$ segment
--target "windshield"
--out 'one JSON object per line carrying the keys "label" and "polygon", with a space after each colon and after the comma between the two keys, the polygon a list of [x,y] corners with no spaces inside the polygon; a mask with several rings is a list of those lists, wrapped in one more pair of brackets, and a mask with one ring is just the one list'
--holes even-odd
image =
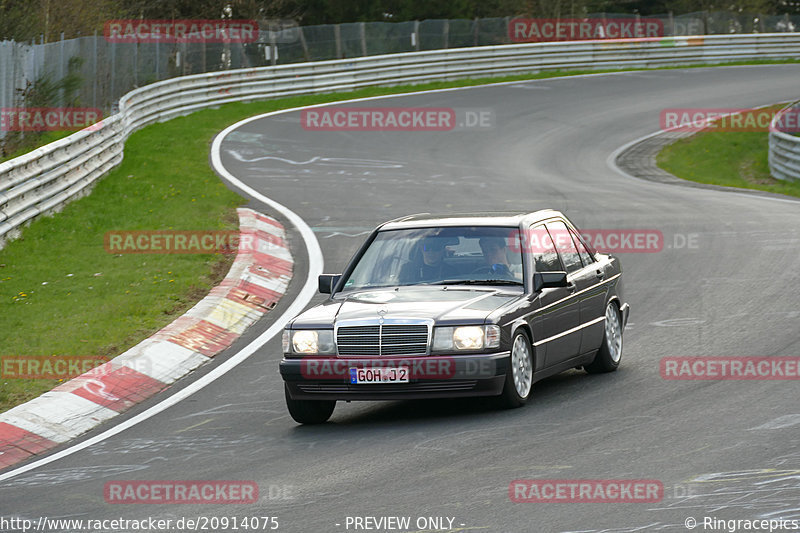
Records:
{"label": "windshield", "polygon": [[509,227],[446,227],[383,231],[379,233],[362,256],[344,285],[344,290],[427,284],[465,284],[522,285],[523,279],[522,256],[518,229]]}

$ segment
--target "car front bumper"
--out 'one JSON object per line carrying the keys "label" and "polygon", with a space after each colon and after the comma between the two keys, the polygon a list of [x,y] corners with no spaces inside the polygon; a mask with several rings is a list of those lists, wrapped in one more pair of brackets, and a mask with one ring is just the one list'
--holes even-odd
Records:
{"label": "car front bumper", "polygon": [[[509,368],[510,355],[508,351],[488,354],[392,358],[284,358],[280,364],[280,371],[291,399],[318,400],[389,400],[443,398],[478,396],[495,396],[502,393],[506,374]],[[388,367],[407,366],[411,377],[407,383],[353,384],[350,379],[350,368]]]}
{"label": "car front bumper", "polygon": [[620,309],[622,317],[622,328],[624,329],[627,324],[628,319],[630,311],[630,307],[628,303],[625,303],[621,305]]}

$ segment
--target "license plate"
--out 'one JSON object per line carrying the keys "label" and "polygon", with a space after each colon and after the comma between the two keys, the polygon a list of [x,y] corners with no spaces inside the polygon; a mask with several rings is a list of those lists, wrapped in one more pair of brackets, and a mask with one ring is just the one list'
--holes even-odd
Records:
{"label": "license plate", "polygon": [[378,367],[376,368],[350,368],[350,380],[351,384],[374,384],[397,383],[409,383],[409,371],[408,367],[394,367],[390,368],[384,367]]}

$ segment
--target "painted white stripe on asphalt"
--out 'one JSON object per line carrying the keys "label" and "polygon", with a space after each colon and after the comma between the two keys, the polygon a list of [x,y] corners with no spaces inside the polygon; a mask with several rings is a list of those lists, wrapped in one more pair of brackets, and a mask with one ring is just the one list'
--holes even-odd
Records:
{"label": "painted white stripe on asphalt", "polygon": [[[0,421],[5,422],[27,431],[56,442],[62,443],[90,429],[99,423],[116,416],[117,412],[69,392],[61,392],[49,391],[41,396],[8,411],[0,416]],[[59,422],[53,421],[52,413],[59,413]]]}
{"label": "painted white stripe on asphalt", "polygon": [[205,321],[216,325],[227,331],[230,331],[240,335],[253,323],[261,317],[263,313],[233,300],[223,299],[211,312],[205,319]]}
{"label": "painted white stripe on asphalt", "polygon": [[148,340],[140,343],[141,348],[130,350],[112,360],[113,364],[120,363],[165,384],[170,384],[190,371],[207,362],[209,358],[201,354],[172,342],[161,340]]}
{"label": "painted white stripe on asphalt", "polygon": [[255,217],[251,225],[259,231],[270,234],[279,238],[283,239],[285,238],[285,234],[284,230],[277,226],[268,222],[259,219]]}
{"label": "painted white stripe on asphalt", "polygon": [[791,414],[778,417],[762,425],[749,429],[752,430],[769,430],[790,428],[795,426],[800,425],[800,414]]}
{"label": "painted white stripe on asphalt", "polygon": [[293,259],[288,249],[279,245],[270,242],[268,241],[260,240],[255,243],[255,247],[254,252],[270,256],[293,263]]}
{"label": "painted white stripe on asphalt", "polygon": [[222,289],[218,286],[209,292],[207,296],[201,300],[186,312],[182,317],[192,318],[196,320],[202,320],[222,301],[227,293],[227,288]]}
{"label": "painted white stripe on asphalt", "polygon": [[290,279],[286,276],[275,277],[257,276],[253,275],[245,281],[272,291],[282,294],[286,292]]}

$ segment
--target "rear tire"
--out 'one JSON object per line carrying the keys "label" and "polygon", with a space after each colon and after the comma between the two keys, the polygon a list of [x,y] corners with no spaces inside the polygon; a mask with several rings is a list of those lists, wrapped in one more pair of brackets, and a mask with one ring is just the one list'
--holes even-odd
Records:
{"label": "rear tire", "polygon": [[524,330],[518,330],[514,336],[510,358],[510,367],[507,373],[504,388],[500,398],[503,406],[507,408],[516,408],[525,404],[530,396],[532,387],[533,369],[533,354],[530,341]]}
{"label": "rear tire", "polygon": [[295,400],[290,397],[288,389],[288,385],[285,384],[285,397],[288,410],[292,418],[297,422],[303,424],[320,424],[325,422],[330,418],[335,408],[336,400]]}
{"label": "rear tire", "polygon": [[591,374],[603,373],[615,371],[621,362],[623,344],[622,337],[622,329],[619,309],[614,302],[609,302],[606,309],[605,326],[605,331],[601,345],[591,364],[584,365],[584,369]]}

